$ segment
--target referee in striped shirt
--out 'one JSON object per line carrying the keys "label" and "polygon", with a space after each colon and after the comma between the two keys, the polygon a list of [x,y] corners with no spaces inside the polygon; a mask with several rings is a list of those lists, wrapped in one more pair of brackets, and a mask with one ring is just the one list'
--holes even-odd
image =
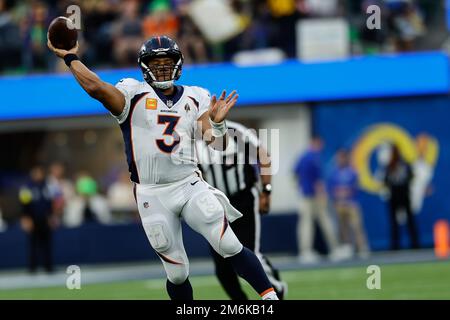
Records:
{"label": "referee in striped shirt", "polygon": [[[260,253],[260,214],[268,214],[270,206],[271,181],[270,168],[270,158],[266,150],[261,145],[256,135],[249,129],[238,123],[227,120],[229,139],[228,148],[224,151],[217,151],[209,147],[202,141],[196,141],[198,162],[204,178],[209,184],[225,193],[234,207],[244,215],[231,224],[232,229],[243,245],[253,251],[260,260],[279,298],[282,299],[287,290],[287,284],[280,279],[279,272],[272,265],[267,258]],[[248,300],[247,296],[241,287],[238,277],[231,264],[225,259],[219,255],[210,247],[211,252],[215,264],[216,274],[225,291],[232,300]]]}

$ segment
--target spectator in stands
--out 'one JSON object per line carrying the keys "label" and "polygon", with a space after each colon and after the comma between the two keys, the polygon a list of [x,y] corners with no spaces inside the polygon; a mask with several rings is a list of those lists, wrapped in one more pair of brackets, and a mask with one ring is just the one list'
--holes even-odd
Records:
{"label": "spectator in stands", "polygon": [[339,149],[336,155],[336,165],[329,178],[329,185],[331,197],[333,201],[333,205],[338,217],[340,238],[341,243],[350,245],[352,247],[355,245],[358,256],[362,258],[367,258],[369,254],[369,250],[360,210],[360,206],[357,198],[358,188],[358,176],[356,172],[351,166],[348,151],[344,149]]}
{"label": "spectator in stands", "polygon": [[208,46],[202,34],[187,12],[189,7],[187,3],[182,3],[177,6],[177,12],[179,23],[177,38],[180,40],[178,42],[180,46],[187,64],[200,63],[206,63],[209,59]]}
{"label": "spectator in stands", "polygon": [[83,15],[83,34],[83,46],[85,50],[83,57],[88,63],[103,66],[107,66],[111,67],[114,60],[113,51],[113,43],[112,26],[115,20],[119,17],[120,11],[120,5],[119,1],[104,0],[100,1],[96,0],[86,0],[81,3],[81,8]]}
{"label": "spectator in stands", "polygon": [[328,204],[327,195],[322,173],[321,154],[323,143],[321,137],[315,136],[312,140],[309,150],[300,157],[293,171],[297,177],[299,188],[303,196],[302,203],[299,213],[299,221],[297,231],[299,254],[299,262],[304,263],[313,263],[318,262],[319,256],[313,248],[314,230],[316,219],[322,231],[328,246],[330,260],[335,261],[347,258],[351,253],[339,247],[337,236],[330,216],[327,208]]}
{"label": "spectator in stands", "polygon": [[247,47],[250,49],[257,49],[268,48],[272,46],[274,33],[274,28],[270,18],[270,13],[268,8],[266,2],[253,2],[251,9],[252,14],[250,23],[248,29],[247,36],[243,39],[248,42]]}
{"label": "spectator in stands", "polygon": [[423,19],[418,6],[413,1],[405,0],[398,0],[392,1],[385,2],[390,10],[389,23],[394,35],[394,40],[397,51],[401,52],[404,51],[411,51],[415,49],[416,45],[416,40],[425,33],[425,27]]}
{"label": "spectator in stands", "polygon": [[238,23],[240,26],[239,30],[243,30],[239,34],[224,42],[224,58],[226,61],[230,61],[234,55],[239,51],[251,49],[249,48],[248,37],[249,32],[248,32],[251,21],[251,10],[250,3],[244,3],[234,0],[236,1],[230,1],[233,10],[237,15]]}
{"label": "spectator in stands", "polygon": [[54,208],[55,212],[58,216],[62,217],[67,209],[67,206],[74,197],[75,195],[75,191],[73,183],[65,177],[65,171],[66,169],[63,163],[59,162],[53,162],[49,167],[48,181],[53,191],[56,196],[54,203]]}
{"label": "spectator in stands", "polygon": [[[250,60],[256,61],[263,58],[268,59],[275,59],[279,56],[284,56],[283,51],[279,49],[274,53],[272,46],[273,42],[273,38],[276,31],[271,20],[270,12],[265,2],[248,2],[234,1],[234,10],[238,15],[240,21],[241,27],[243,31],[233,38],[224,44],[225,56],[226,60],[238,61],[243,52],[251,56]],[[265,51],[262,49],[271,49]],[[279,54],[276,56],[273,54]]]}
{"label": "spectator in stands", "polygon": [[42,1],[34,1],[31,5],[30,11],[23,25],[24,30],[25,48],[22,52],[24,55],[23,59],[26,70],[47,70],[49,67],[49,62],[51,58],[47,49],[47,28],[51,20],[48,5]]}
{"label": "spectator in stands", "polygon": [[19,27],[13,19],[10,9],[7,5],[7,0],[0,0],[0,72],[19,66],[21,62],[22,42],[21,40]]}
{"label": "spectator in stands", "polygon": [[122,171],[119,175],[118,179],[108,188],[107,195],[108,203],[111,210],[122,217],[125,217],[125,220],[130,220],[131,217],[134,221],[139,218],[135,199],[132,190],[131,192],[132,188],[128,171]]}
{"label": "spectator in stands", "polygon": [[410,192],[410,187],[413,176],[411,167],[401,156],[400,151],[396,145],[392,145],[390,161],[387,166],[384,181],[385,186],[389,192],[389,202],[391,229],[391,249],[396,250],[400,249],[400,229],[399,220],[400,210],[404,210],[406,214],[408,229],[412,248],[419,248],[419,241],[417,229],[411,207]]}
{"label": "spectator in stands", "polygon": [[165,35],[175,40],[178,32],[179,23],[177,18],[171,11],[170,3],[166,0],[154,0],[148,7],[148,13],[143,22],[142,26],[144,37],[147,39],[156,36],[161,35]]}
{"label": "spectator in stands", "polygon": [[52,247],[52,231],[55,226],[54,220],[53,201],[54,197],[50,185],[46,179],[45,170],[42,165],[34,165],[30,172],[30,180],[27,184],[20,188],[19,195],[19,199],[22,205],[22,212],[21,225],[24,231],[28,233],[29,237],[29,272],[35,273],[38,266],[39,257],[42,256],[44,260],[44,267],[48,273],[53,272]]}
{"label": "spectator in stands", "polygon": [[436,142],[434,138],[424,133],[420,133],[416,138],[417,158],[412,165],[413,177],[411,188],[411,203],[413,214],[419,214],[422,210],[425,198],[431,195],[433,191],[432,181],[434,173],[434,162],[426,156],[433,152],[432,151],[433,147],[436,148]]}
{"label": "spectator in stands", "polygon": [[296,24],[298,20],[307,16],[308,14],[307,9],[303,0],[298,1],[296,4],[294,0],[268,0],[267,2],[272,21],[275,28],[274,45],[283,50],[287,57],[292,58],[296,58]]}
{"label": "spectator in stands", "polygon": [[110,210],[106,198],[97,192],[97,182],[86,172],[82,171],[78,175],[76,182],[76,189],[77,195],[68,205],[64,219],[64,224],[69,227],[75,227],[85,223],[93,222],[106,224],[111,223],[112,219]]}
{"label": "spectator in stands", "polygon": [[121,3],[120,10],[121,14],[118,20],[113,25],[111,30],[112,32],[114,56],[119,66],[135,66],[136,62],[136,52],[138,52],[143,40],[141,25],[141,20],[139,15],[140,3],[138,0],[126,0]]}
{"label": "spectator in stands", "polygon": [[[236,53],[253,51],[257,48],[264,59],[296,58],[296,25],[300,19],[343,16],[350,22],[354,54],[441,48],[446,39],[440,34],[445,34],[445,19],[440,18],[441,1],[385,0],[346,1],[342,0],[274,0],[256,1],[234,0],[227,1],[189,0],[123,0],[84,0],[76,2],[81,6],[83,31],[79,35],[82,40],[83,58],[94,66],[120,67],[134,65],[136,52],[145,36],[163,33],[179,39],[179,45],[184,49],[187,63],[199,63],[211,60],[235,60]],[[66,8],[75,2],[69,0],[47,1],[40,0],[26,1],[0,0],[0,72],[67,70],[63,64],[54,66],[55,61],[45,48],[47,27],[53,17],[67,14]],[[240,27],[235,33],[221,39],[210,39],[205,31],[217,27],[223,34],[227,28],[217,26],[217,18],[223,17],[199,13],[206,23],[199,23],[198,18],[194,18],[191,9],[202,1],[207,8],[213,3],[233,6],[233,16],[237,15]],[[369,30],[366,26],[367,6],[373,4],[381,6],[382,30]],[[433,33],[431,37],[422,37],[426,33]]]}

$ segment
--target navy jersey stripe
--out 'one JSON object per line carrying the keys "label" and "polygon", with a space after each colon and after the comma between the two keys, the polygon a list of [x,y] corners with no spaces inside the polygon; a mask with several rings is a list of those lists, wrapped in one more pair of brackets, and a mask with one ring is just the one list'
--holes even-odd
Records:
{"label": "navy jersey stripe", "polygon": [[198,111],[199,109],[199,102],[194,98],[190,96],[187,97],[190,98],[194,103],[197,109]]}
{"label": "navy jersey stripe", "polygon": [[222,231],[220,237],[221,240],[228,227],[228,221],[226,217],[226,215],[224,212],[223,224]]}
{"label": "navy jersey stripe", "polygon": [[132,115],[137,104],[140,99],[149,92],[144,92],[134,96],[131,100],[130,105],[130,110],[127,118],[120,126],[122,133],[125,145],[125,150],[129,171],[131,175],[130,180],[136,183],[140,183],[140,181],[134,157],[133,148],[131,123]]}

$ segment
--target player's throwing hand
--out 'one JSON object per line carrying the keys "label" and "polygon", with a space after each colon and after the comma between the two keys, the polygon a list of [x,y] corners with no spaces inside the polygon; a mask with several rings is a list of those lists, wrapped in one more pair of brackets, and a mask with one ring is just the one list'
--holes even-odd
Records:
{"label": "player's throwing hand", "polygon": [[224,90],[218,100],[215,95],[212,96],[209,111],[209,116],[212,122],[219,123],[225,119],[228,112],[236,103],[239,96],[234,89],[226,98],[226,91]]}
{"label": "player's throwing hand", "polygon": [[78,40],[74,48],[70,49],[71,50],[58,49],[54,47],[51,43],[49,39],[48,33],[47,32],[47,36],[48,42],[47,40],[47,45],[50,50],[55,53],[55,55],[59,57],[59,58],[63,58],[68,54],[77,54],[79,46]]}

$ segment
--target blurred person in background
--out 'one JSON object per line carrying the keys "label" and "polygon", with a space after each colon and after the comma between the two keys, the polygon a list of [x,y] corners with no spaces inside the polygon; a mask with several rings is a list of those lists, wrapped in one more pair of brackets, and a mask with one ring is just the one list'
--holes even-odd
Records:
{"label": "blurred person in background", "polygon": [[150,38],[153,36],[158,36],[165,35],[175,40],[178,33],[179,24],[177,16],[172,12],[170,4],[168,0],[153,0],[148,6],[148,13],[144,20],[142,24],[143,34],[145,38]]}
{"label": "blurred person in background", "polygon": [[56,197],[54,200],[54,209],[56,213],[60,216],[64,216],[68,203],[74,198],[75,194],[75,189],[72,181],[66,178],[65,175],[66,168],[64,164],[56,161],[49,166],[48,181]]}
{"label": "blurred person in background", "polygon": [[351,167],[349,152],[345,149],[339,149],[336,155],[336,165],[330,176],[328,183],[334,208],[337,214],[339,225],[339,231],[341,243],[351,245],[355,244],[357,254],[361,258],[367,258],[369,255],[369,248],[367,243],[367,239],[363,224],[360,207],[357,197],[358,189],[358,177],[357,172]]}
{"label": "blurred person in background", "polygon": [[244,2],[237,0],[231,0],[230,4],[234,13],[236,13],[236,18],[238,22],[241,32],[235,36],[228,40],[223,43],[223,47],[224,59],[229,62],[238,51],[247,50],[251,49],[249,45],[250,39],[249,27],[252,20],[251,11],[251,2]]}
{"label": "blurred person in background", "polygon": [[20,66],[21,62],[22,46],[22,41],[19,27],[14,20],[10,10],[11,1],[4,0],[0,0],[0,72]]}
{"label": "blurred person in background", "polygon": [[[83,30],[90,32],[83,32],[84,43],[85,51],[83,52],[83,56],[90,64],[94,64],[100,66],[111,66],[111,61],[113,61],[113,42],[112,27],[120,14],[120,2],[115,0],[85,0],[81,2]],[[59,5],[64,10],[59,10],[65,12],[67,5]]]}
{"label": "blurred person in background", "polygon": [[54,197],[51,186],[46,179],[45,168],[41,165],[34,165],[30,171],[30,179],[28,183],[19,189],[19,199],[22,206],[22,210],[21,225],[23,229],[29,236],[29,272],[35,273],[39,263],[39,260],[42,256],[45,269],[48,273],[53,272],[52,247],[52,232],[56,225],[53,203]]}
{"label": "blurred person in background", "polygon": [[416,145],[418,156],[412,165],[413,177],[411,185],[411,206],[414,214],[419,214],[422,210],[425,198],[433,193],[433,187],[431,183],[434,173],[434,166],[427,159],[427,155],[433,144],[433,138],[423,133],[417,136]]}
{"label": "blurred person in background", "polygon": [[260,61],[276,61],[284,58],[284,52],[280,49],[275,49],[273,46],[276,31],[266,2],[246,2],[237,0],[232,2],[234,11],[236,12],[242,31],[236,36],[224,43],[225,60],[239,61],[247,55],[249,61],[254,63]]}
{"label": "blurred person in background", "polygon": [[189,5],[189,1],[183,0],[176,7],[179,25],[177,37],[179,40],[180,47],[184,55],[185,61],[187,64],[200,63],[204,63],[209,61],[209,57],[208,46],[204,37],[188,13]]}
{"label": "blurred person in background", "polygon": [[294,0],[267,0],[267,3],[272,23],[273,21],[275,35],[273,39],[273,45],[283,50],[288,58],[296,58],[296,24],[299,19],[307,16],[307,9],[305,5],[305,1],[301,0],[296,3]]}
{"label": "blurred person in background", "polygon": [[316,220],[327,242],[329,253],[329,257],[331,261],[338,261],[349,257],[351,253],[343,247],[339,247],[337,236],[333,224],[332,220],[328,212],[328,198],[322,173],[321,154],[323,147],[323,141],[319,136],[313,136],[310,147],[298,160],[295,166],[294,172],[297,178],[299,188],[303,196],[299,212],[299,220],[297,230],[297,236],[299,252],[299,263],[315,263],[319,261],[319,255],[313,248],[315,225]]}
{"label": "blurred person in background", "polygon": [[123,67],[134,66],[136,63],[136,52],[138,52],[143,40],[142,30],[141,26],[140,7],[141,3],[137,0],[126,0],[121,2],[120,7],[120,12],[121,14],[118,20],[113,24],[111,28],[113,43],[114,57],[119,66]]}
{"label": "blurred person in background", "polygon": [[[212,186],[225,193],[234,207],[243,214],[242,218],[231,223],[231,227],[242,244],[254,252],[260,261],[279,298],[283,299],[287,289],[287,284],[281,280],[279,272],[260,251],[261,225],[261,215],[269,214],[272,186],[269,172],[271,168],[270,157],[267,151],[261,144],[257,136],[242,124],[231,121],[227,121],[230,137],[227,149],[223,151],[218,151],[208,147],[203,141],[197,141],[197,151],[199,159],[199,166],[206,181]],[[246,294],[242,289],[237,274],[229,261],[221,256],[210,246],[210,250],[215,266],[216,275],[228,296],[233,300],[249,300]]]}
{"label": "blurred person in background", "polygon": [[385,1],[386,5],[389,10],[389,15],[388,22],[393,34],[393,38],[396,49],[397,52],[413,51],[416,47],[417,39],[425,34],[426,30],[423,17],[418,6],[415,1],[407,0],[394,0],[392,1]]}
{"label": "blurred person in background", "polygon": [[22,50],[23,55],[23,60],[26,70],[36,71],[47,70],[49,69],[51,58],[46,48],[47,36],[47,28],[51,20],[48,4],[42,1],[32,1],[31,6],[28,10],[27,15],[21,26],[24,40],[25,40],[25,50]]}
{"label": "blurred person in background", "polygon": [[419,237],[411,206],[410,192],[410,188],[413,177],[412,168],[402,157],[399,149],[396,145],[392,145],[390,160],[385,171],[384,184],[389,193],[389,204],[391,231],[391,249],[396,250],[400,249],[400,209],[406,214],[406,217],[412,249],[413,248],[419,248]]}
{"label": "blurred person in background", "polygon": [[107,197],[109,206],[112,211],[120,216],[122,219],[129,220],[131,219],[136,221],[139,220],[137,209],[136,201],[134,195],[132,191],[133,187],[131,183],[128,171],[121,171],[116,181],[109,186],[107,193]]}
{"label": "blurred person in background", "polygon": [[[53,17],[67,14],[66,8],[73,3],[81,6],[83,30],[90,30],[79,34],[83,39],[83,58],[95,67],[131,66],[135,59],[133,52],[139,48],[139,44],[145,35],[168,34],[179,40],[179,45],[184,50],[187,63],[199,63],[210,60],[219,61],[235,59],[236,54],[249,52],[270,59],[296,58],[296,24],[302,19],[343,17],[350,23],[353,54],[432,49],[442,48],[445,41],[445,20],[440,13],[443,0],[430,1],[424,0],[369,0],[363,1],[325,0],[277,0],[257,1],[235,0],[231,1],[185,0],[124,0],[42,1],[38,0],[28,1],[0,0],[0,59],[0,72],[31,72],[43,70],[67,71],[64,67],[46,55],[42,47],[43,38],[45,43],[46,28]],[[366,7],[373,4],[381,7],[382,29],[369,30],[366,26]],[[230,16],[221,11],[222,15],[211,15],[202,9],[197,16],[192,15],[191,9],[201,2],[207,8],[219,3],[232,8]],[[221,39],[209,38],[207,30],[218,29],[236,29],[231,21],[222,26],[217,21],[231,18],[240,31]]]}
{"label": "blurred person in background", "polygon": [[98,193],[97,187],[97,183],[88,172],[83,171],[78,173],[75,185],[77,195],[75,197],[68,205],[64,219],[64,224],[69,227],[76,227],[81,225],[84,223],[99,223],[106,224],[111,223],[112,219],[111,213],[107,201],[105,197]]}

